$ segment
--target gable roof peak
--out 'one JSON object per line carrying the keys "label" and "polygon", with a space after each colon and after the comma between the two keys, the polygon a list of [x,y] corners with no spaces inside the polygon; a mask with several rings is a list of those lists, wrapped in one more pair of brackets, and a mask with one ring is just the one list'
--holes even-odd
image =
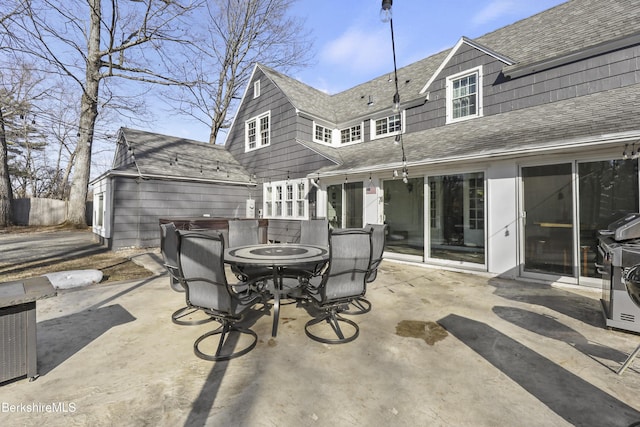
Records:
{"label": "gable roof peak", "polygon": [[437,69],[431,76],[423,88],[421,89],[420,94],[426,93],[433,82],[439,75],[449,62],[463,45],[468,45],[493,57],[508,66],[515,64],[515,61],[507,56],[502,55],[487,47],[465,36],[462,36],[451,50],[445,59],[441,63]]}

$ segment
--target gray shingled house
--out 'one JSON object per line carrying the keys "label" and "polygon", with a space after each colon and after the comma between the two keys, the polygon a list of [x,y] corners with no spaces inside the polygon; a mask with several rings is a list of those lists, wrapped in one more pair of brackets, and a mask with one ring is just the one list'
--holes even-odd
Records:
{"label": "gray shingled house", "polygon": [[260,183],[254,188],[257,207],[269,221],[294,221],[311,216],[328,217],[336,228],[384,222],[390,226],[386,258],[486,272],[507,277],[523,277],[599,287],[600,278],[595,266],[597,230],[621,212],[639,211],[637,160],[631,155],[640,149],[640,8],[637,1],[573,0],[473,40],[463,37],[453,47],[397,70],[400,102],[394,111],[394,71],[340,93],[328,95],[265,66],[256,65],[227,138],[226,147]]}
{"label": "gray shingled house", "polygon": [[132,247],[150,247],[159,245],[159,219],[163,217],[217,217],[234,218],[247,216],[247,209],[254,207],[247,202],[251,194],[250,189],[256,185],[244,168],[221,146],[131,129],[120,128],[112,169],[92,181],[94,204],[93,231],[99,238],[112,248]]}
{"label": "gray shingled house", "polygon": [[[236,185],[244,191],[223,215],[242,213],[247,199],[255,200],[255,215],[269,219],[270,240],[292,239],[299,221],[311,217],[328,217],[334,227],[358,227],[368,223],[388,223],[387,258],[511,277],[539,279],[596,287],[602,283],[594,265],[597,231],[622,212],[640,211],[637,153],[640,149],[640,8],[635,0],[573,0],[475,39],[463,37],[453,47],[397,70],[400,102],[394,106],[395,81],[393,71],[338,94],[330,95],[257,63],[230,128],[224,150],[212,146],[212,153],[224,152],[242,174],[230,182],[214,184],[226,188]],[[145,178],[134,178],[136,170],[129,166],[129,180],[140,183]],[[159,205],[144,212],[152,223]],[[396,32],[409,31],[396,24]],[[133,229],[131,214],[125,221]],[[102,179],[112,179],[113,169]],[[113,219],[121,215],[111,209]]]}

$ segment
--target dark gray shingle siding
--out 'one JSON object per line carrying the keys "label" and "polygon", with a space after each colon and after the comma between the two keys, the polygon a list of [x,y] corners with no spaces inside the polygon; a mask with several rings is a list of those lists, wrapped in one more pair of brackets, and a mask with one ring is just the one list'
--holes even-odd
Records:
{"label": "dark gray shingle siding", "polygon": [[150,247],[159,245],[159,217],[200,216],[207,214],[213,217],[245,217],[245,200],[249,198],[249,188],[241,185],[227,185],[158,180],[141,180],[118,177],[114,179],[114,195],[112,241],[112,248],[133,247]]}

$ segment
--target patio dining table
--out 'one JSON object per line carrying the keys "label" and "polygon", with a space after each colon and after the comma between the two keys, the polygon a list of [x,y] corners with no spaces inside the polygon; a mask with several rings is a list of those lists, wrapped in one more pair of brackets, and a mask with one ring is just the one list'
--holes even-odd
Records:
{"label": "patio dining table", "polygon": [[283,244],[264,244],[248,245],[225,249],[225,263],[241,267],[256,266],[267,267],[271,269],[273,273],[274,316],[272,330],[273,338],[277,335],[280,305],[280,299],[284,296],[283,281],[285,269],[298,267],[302,265],[317,264],[327,262],[329,258],[328,247],[305,244],[297,244],[285,243]]}

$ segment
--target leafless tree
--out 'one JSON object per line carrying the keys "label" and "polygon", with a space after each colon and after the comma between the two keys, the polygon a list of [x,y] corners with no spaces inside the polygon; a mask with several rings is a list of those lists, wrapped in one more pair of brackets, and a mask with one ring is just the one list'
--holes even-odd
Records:
{"label": "leafless tree", "polygon": [[[8,164],[8,152],[6,134],[5,115],[10,99],[8,96],[0,94],[0,227],[4,227],[11,224],[11,209],[13,197]],[[14,5],[8,5],[4,3],[0,5],[0,52],[11,54],[14,41],[11,32],[7,30],[7,26],[14,17],[19,15],[24,12],[24,6],[21,2]]]}
{"label": "leafless tree", "polygon": [[[101,97],[101,87],[105,81],[114,78],[122,78],[142,83],[156,83],[168,85],[186,84],[173,77],[172,49],[189,48],[189,32],[188,15],[199,3],[176,0],[139,0],[133,1],[111,0],[32,0],[28,3],[28,13],[14,16],[8,26],[9,30],[19,41],[16,51],[40,60],[49,67],[49,72],[54,72],[67,77],[79,86],[81,94],[78,133],[78,143],[74,152],[74,168],[69,197],[68,222],[80,226],[86,225],[85,211],[96,122],[100,109],[108,101]],[[18,3],[22,0],[11,0]]]}
{"label": "leafless tree", "polygon": [[10,180],[11,198],[15,195],[22,197],[33,196],[37,186],[38,165],[36,160],[37,154],[45,149],[46,143],[42,134],[38,132],[34,125],[34,119],[32,113],[33,102],[37,101],[45,92],[41,86],[42,78],[33,72],[29,64],[21,63],[16,61],[11,68],[5,68],[0,74],[0,108],[2,112],[2,140],[4,160]]}
{"label": "leafless tree", "polygon": [[20,197],[45,197],[62,198],[62,190],[67,187],[62,174],[62,169],[69,170],[76,138],[70,134],[77,131],[77,106],[68,97],[65,84],[55,85],[55,79],[47,78],[44,73],[34,71],[33,64],[15,62],[12,67],[0,70],[0,98],[3,111],[4,141],[7,152],[7,161],[13,195]]}
{"label": "leafless tree", "polygon": [[183,79],[197,82],[197,84],[177,88],[182,91],[179,97],[166,92],[165,97],[182,111],[210,127],[209,143],[214,144],[221,129],[227,128],[229,124],[229,113],[249,79],[256,62],[284,71],[309,65],[312,44],[308,33],[304,28],[304,20],[291,18],[288,14],[290,7],[297,0],[209,0],[200,16],[201,24],[194,28],[194,41],[200,49],[200,54],[183,58],[181,70],[185,73]]}
{"label": "leafless tree", "polygon": [[6,140],[5,123],[2,104],[0,106],[0,188],[0,227],[5,227],[11,224],[11,208],[13,196],[12,193],[12,189],[9,177],[7,144]]}
{"label": "leafless tree", "polygon": [[[0,15],[8,17],[0,23],[0,31],[12,38],[11,53],[17,55],[25,55],[39,64],[40,70],[65,78],[74,83],[77,90],[78,122],[75,148],[68,156],[73,165],[69,196],[68,222],[76,225],[85,226],[85,210],[92,155],[96,140],[96,122],[106,108],[117,106],[120,114],[140,115],[143,106],[133,96],[144,94],[152,84],[183,88],[187,93],[175,98],[182,102],[183,111],[187,111],[211,127],[210,143],[215,143],[218,132],[226,126],[229,111],[247,81],[256,61],[286,71],[306,64],[311,45],[303,29],[303,22],[289,18],[287,12],[294,0],[5,0],[0,9],[13,10],[22,5],[27,8],[21,13]],[[60,171],[59,165],[51,166],[50,171]],[[124,88],[118,81],[131,83]],[[68,132],[64,145],[71,139]],[[70,164],[64,173],[70,173]]]}

